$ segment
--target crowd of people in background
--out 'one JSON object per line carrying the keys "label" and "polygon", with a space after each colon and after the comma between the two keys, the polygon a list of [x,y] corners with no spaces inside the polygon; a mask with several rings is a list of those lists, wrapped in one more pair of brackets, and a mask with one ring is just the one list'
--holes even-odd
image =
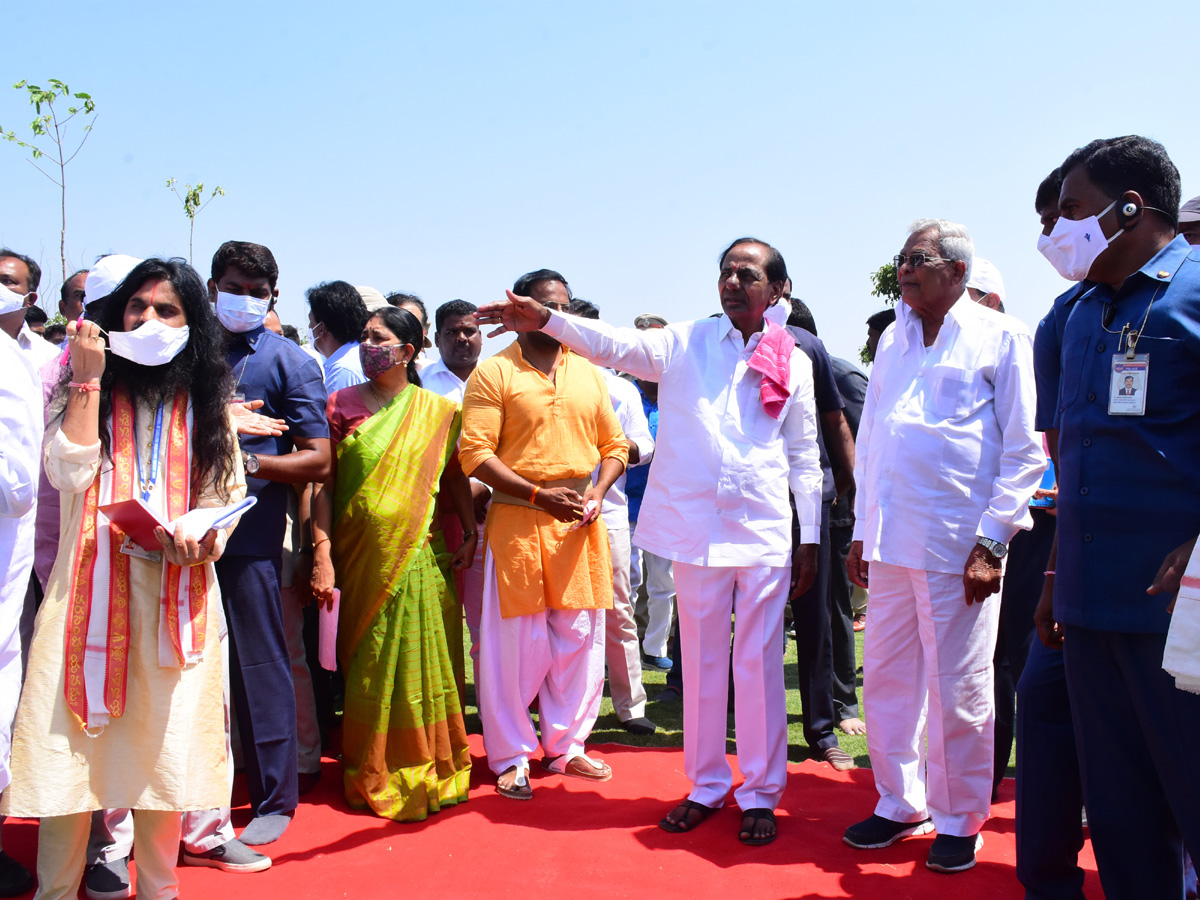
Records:
{"label": "crowd of people in background", "polygon": [[[734,239],[719,256],[717,313],[675,324],[652,312],[616,328],[551,268],[523,274],[500,301],[440,303],[431,319],[421,298],[333,280],[308,289],[307,341],[277,317],[279,265],[265,245],[229,240],[214,253],[207,280],[182,260],[107,255],[64,281],[53,322],[37,302],[42,272],[30,256],[0,250],[0,639],[0,813],[40,819],[36,897],[131,897],[129,858],[136,849],[139,897],[177,897],[176,864],[258,873],[321,775],[321,758],[339,709],[342,789],[348,807],[406,823],[466,802],[472,773],[465,712],[470,672],[488,767],[503,798],[535,800],[530,768],[599,784],[621,774],[586,748],[607,686],[618,722],[631,734],[655,734],[651,703],[683,702],[683,768],[693,788],[657,824],[672,834],[698,829],[734,792],[743,844],[774,842],[789,755],[783,654],[794,637],[805,741],[814,757],[841,772],[856,767],[838,736],[865,734],[879,802],[863,821],[840,823],[845,843],[867,852],[933,830],[926,866],[947,874],[972,868],[1015,741],[1017,875],[1029,898],[1082,898],[1079,852],[1089,833],[1108,898],[1181,897],[1200,848],[1200,696],[1182,687],[1200,679],[1200,481],[1200,266],[1200,198],[1180,206],[1180,177],[1161,144],[1133,135],[1088,143],[1059,164],[1035,191],[1039,250],[1071,284],[1033,331],[1005,312],[1005,281],[958,222],[915,219],[894,259],[902,300],[866,320],[870,375],[828,354],[779,250],[760,238]],[[0,849],[0,897],[29,891],[34,875]],[[245,772],[251,820],[235,835],[230,806],[235,768]],[[725,749],[731,708],[741,782],[736,787]],[[516,340],[481,361],[484,329]],[[667,671],[667,687],[648,697],[642,668]],[[857,689],[856,633],[863,632],[863,710]]]}

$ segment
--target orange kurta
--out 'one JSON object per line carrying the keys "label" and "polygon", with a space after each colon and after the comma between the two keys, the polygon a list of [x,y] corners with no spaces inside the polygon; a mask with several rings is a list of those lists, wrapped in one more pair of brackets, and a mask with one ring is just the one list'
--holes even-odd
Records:
{"label": "orange kurta", "polygon": [[[509,348],[480,363],[468,382],[463,402],[463,429],[458,456],[467,475],[494,456],[515,472],[535,484],[590,476],[601,459],[611,457],[627,463],[628,445],[615,414],[602,374],[595,366],[566,349],[552,379],[526,361],[516,341]],[[493,501],[488,514],[484,540],[495,561],[501,613],[507,618],[553,609],[599,609],[612,607],[612,567],[606,529],[599,518],[589,527],[568,531],[569,525],[538,509]]]}

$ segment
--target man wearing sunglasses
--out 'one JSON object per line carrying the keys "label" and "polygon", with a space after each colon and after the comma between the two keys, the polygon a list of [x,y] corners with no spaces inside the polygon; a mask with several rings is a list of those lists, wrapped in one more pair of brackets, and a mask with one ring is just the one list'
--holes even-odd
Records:
{"label": "man wearing sunglasses", "polygon": [[1028,505],[1046,463],[1034,425],[1035,395],[1031,335],[1020,322],[973,302],[967,291],[974,245],[965,227],[945,220],[921,219],[912,224],[902,252],[895,259],[902,296],[895,325],[880,339],[857,437],[855,528],[846,567],[853,582],[871,591],[864,655],[864,689],[871,711],[868,746],[880,799],[872,816],[847,829],[843,840],[858,849],[882,848],[908,835],[938,830],[926,864],[935,871],[958,872],[974,866],[979,830],[988,817],[992,787],[994,706],[992,664],[1000,605],[999,593],[1007,546],[1016,532],[1032,526]]}

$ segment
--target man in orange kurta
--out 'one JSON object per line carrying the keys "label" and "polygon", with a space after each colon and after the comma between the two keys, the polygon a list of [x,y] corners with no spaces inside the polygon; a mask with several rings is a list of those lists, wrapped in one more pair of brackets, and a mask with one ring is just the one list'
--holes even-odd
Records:
{"label": "man in orange kurta", "polygon": [[[480,630],[480,663],[476,687],[490,769],[498,775],[498,792],[514,799],[530,799],[529,760],[539,744],[527,708],[538,697],[544,767],[553,772],[596,780],[611,778],[609,766],[584,754],[584,744],[598,715],[604,676],[604,610],[612,606],[612,574],[607,532],[599,516],[602,497],[626,466],[628,447],[599,370],[542,333],[527,333],[497,355],[479,364],[468,382],[463,402],[463,431],[459,453],[465,471],[494,489],[485,532],[484,594]],[[560,274],[543,269],[520,278],[513,290],[565,310],[571,296]],[[598,462],[601,466],[595,485],[590,478]]]}

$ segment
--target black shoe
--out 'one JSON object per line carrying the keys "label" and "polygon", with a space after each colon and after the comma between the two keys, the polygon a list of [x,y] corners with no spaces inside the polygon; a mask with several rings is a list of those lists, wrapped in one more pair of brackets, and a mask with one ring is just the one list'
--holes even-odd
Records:
{"label": "black shoe", "polygon": [[84,881],[86,896],[92,900],[123,900],[132,896],[132,889],[128,866],[128,857],[110,862],[93,864],[86,867]]}
{"label": "black shoe", "polygon": [[945,873],[953,873],[967,870],[975,866],[976,862],[975,852],[984,844],[981,833],[971,836],[958,836],[939,834],[934,840],[929,853],[926,864],[929,869]]}
{"label": "black shoe", "polygon": [[35,882],[30,870],[2,851],[0,851],[0,897],[13,897],[26,893],[34,888]]}
{"label": "black shoe", "polygon": [[876,849],[886,847],[907,836],[917,834],[924,834],[932,831],[934,827],[930,818],[917,822],[906,823],[898,822],[873,814],[867,819],[849,827],[844,834],[843,839],[845,843],[858,849]]}
{"label": "black shoe", "polygon": [[681,692],[675,686],[668,685],[654,697],[654,702],[676,702],[682,699]]}
{"label": "black shoe", "polygon": [[646,717],[639,717],[620,722],[623,729],[632,734],[644,735],[653,734],[657,731],[657,726]]}

